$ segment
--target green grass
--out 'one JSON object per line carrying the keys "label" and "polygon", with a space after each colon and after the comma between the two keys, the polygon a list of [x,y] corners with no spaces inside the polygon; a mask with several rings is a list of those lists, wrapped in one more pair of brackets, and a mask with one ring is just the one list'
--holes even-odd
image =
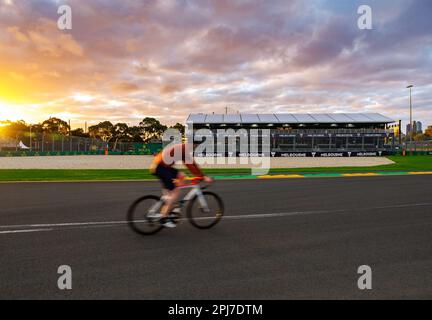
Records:
{"label": "green grass", "polygon": [[60,169],[2,169],[0,172],[0,181],[75,181],[86,180],[90,181],[95,180],[131,180],[154,179],[153,175],[149,174],[149,170],[123,170],[87,169],[66,170]]}
{"label": "green grass", "polygon": [[[126,169],[114,170],[97,169],[93,170],[78,169],[76,170],[46,169],[4,169],[0,171],[0,181],[77,181],[84,180],[88,181],[101,180],[145,180],[143,179],[153,180],[154,176],[150,174],[149,170],[130,170]],[[395,156],[387,157],[394,161],[394,164],[369,167],[333,167],[311,168],[303,168],[271,169],[269,174],[300,173],[347,173],[370,172],[397,172],[420,171],[432,171],[432,156],[415,156],[409,157]],[[211,176],[216,176],[220,175],[227,176],[232,176],[251,175],[251,169],[206,169],[205,172]]]}

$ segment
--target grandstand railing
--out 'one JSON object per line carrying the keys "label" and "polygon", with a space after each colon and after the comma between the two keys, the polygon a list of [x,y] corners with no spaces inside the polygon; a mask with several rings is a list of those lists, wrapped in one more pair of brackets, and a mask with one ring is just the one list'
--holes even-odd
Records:
{"label": "grandstand railing", "polygon": [[305,134],[348,134],[369,133],[392,134],[395,132],[393,130],[385,129],[375,129],[361,128],[351,129],[345,128],[341,128],[339,129],[295,129],[277,130],[273,130],[270,132],[275,133],[282,133]]}

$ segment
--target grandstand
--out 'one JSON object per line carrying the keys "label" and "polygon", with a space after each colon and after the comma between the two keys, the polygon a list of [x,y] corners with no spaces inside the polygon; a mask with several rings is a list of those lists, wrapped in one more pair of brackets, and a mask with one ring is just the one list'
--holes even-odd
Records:
{"label": "grandstand", "polygon": [[[226,129],[232,129],[238,133],[235,156],[249,156],[253,155],[266,156],[304,157],[309,156],[378,156],[392,154],[395,146],[394,131],[387,126],[395,121],[378,113],[336,113],[294,114],[290,113],[276,114],[208,114],[199,113],[189,115],[186,122],[189,134],[193,134],[195,141],[202,132],[197,130],[204,129],[212,135],[215,142],[213,156],[233,156],[234,154],[228,154],[228,148],[224,149],[228,140],[224,139]],[[252,140],[258,135],[259,148],[253,152],[245,152],[241,145]],[[210,154],[196,154],[196,156],[202,156]],[[242,140],[246,135],[248,140]]]}

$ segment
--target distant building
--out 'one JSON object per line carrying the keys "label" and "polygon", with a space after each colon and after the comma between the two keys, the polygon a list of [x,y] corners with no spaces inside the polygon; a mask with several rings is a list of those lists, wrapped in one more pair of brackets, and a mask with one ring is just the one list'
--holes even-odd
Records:
{"label": "distant building", "polygon": [[416,130],[417,128],[417,133],[421,133],[419,134],[423,133],[422,128],[422,123],[419,121],[416,122],[417,127]]}
{"label": "distant building", "polygon": [[388,125],[388,129],[393,130],[395,136],[399,136],[401,128],[400,127],[399,123],[395,123],[397,124],[392,124]]}
{"label": "distant building", "polygon": [[406,129],[406,134],[408,135],[412,132],[414,134],[421,134],[422,132],[422,123],[419,121],[413,121],[413,130],[411,130],[411,125],[409,124],[407,124]]}

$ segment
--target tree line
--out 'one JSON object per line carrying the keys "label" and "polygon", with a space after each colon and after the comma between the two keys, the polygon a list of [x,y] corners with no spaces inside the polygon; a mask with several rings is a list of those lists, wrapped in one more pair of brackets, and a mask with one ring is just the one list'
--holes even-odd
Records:
{"label": "tree line", "polygon": [[428,126],[425,131],[424,133],[417,133],[415,134],[411,133],[407,135],[406,134],[405,140],[408,141],[411,134],[412,136],[413,141],[418,141],[431,140],[432,138],[432,126]]}
{"label": "tree line", "polygon": [[[39,135],[45,134],[93,138],[101,140],[105,142],[113,142],[115,147],[118,142],[137,142],[141,143],[160,142],[163,132],[169,128],[173,128],[179,130],[184,136],[185,130],[185,126],[179,123],[169,127],[163,124],[157,119],[150,117],[146,117],[136,126],[130,126],[125,123],[113,123],[109,121],[103,121],[95,125],[89,127],[86,133],[83,128],[77,128],[72,130],[67,122],[61,119],[55,117],[51,117],[39,124],[27,124],[24,120],[16,121],[0,121],[0,135],[13,139],[17,141],[29,138],[31,133],[33,138]],[[432,139],[432,125],[428,127],[423,134],[418,134],[413,136],[413,141],[419,141]]]}
{"label": "tree line", "polygon": [[72,130],[67,122],[61,119],[55,117],[51,117],[39,124],[28,124],[24,121],[6,121],[0,122],[0,133],[4,136],[18,141],[24,138],[28,139],[31,133],[32,137],[45,134],[81,137],[100,139],[105,142],[114,142],[115,147],[118,142],[138,142],[143,143],[160,142],[163,132],[169,128],[173,128],[179,130],[184,136],[185,126],[179,123],[169,127],[163,124],[157,119],[150,117],[146,117],[136,126],[130,126],[125,123],[113,123],[109,121],[103,121],[88,128],[88,132],[85,132],[83,128],[77,128]]}

